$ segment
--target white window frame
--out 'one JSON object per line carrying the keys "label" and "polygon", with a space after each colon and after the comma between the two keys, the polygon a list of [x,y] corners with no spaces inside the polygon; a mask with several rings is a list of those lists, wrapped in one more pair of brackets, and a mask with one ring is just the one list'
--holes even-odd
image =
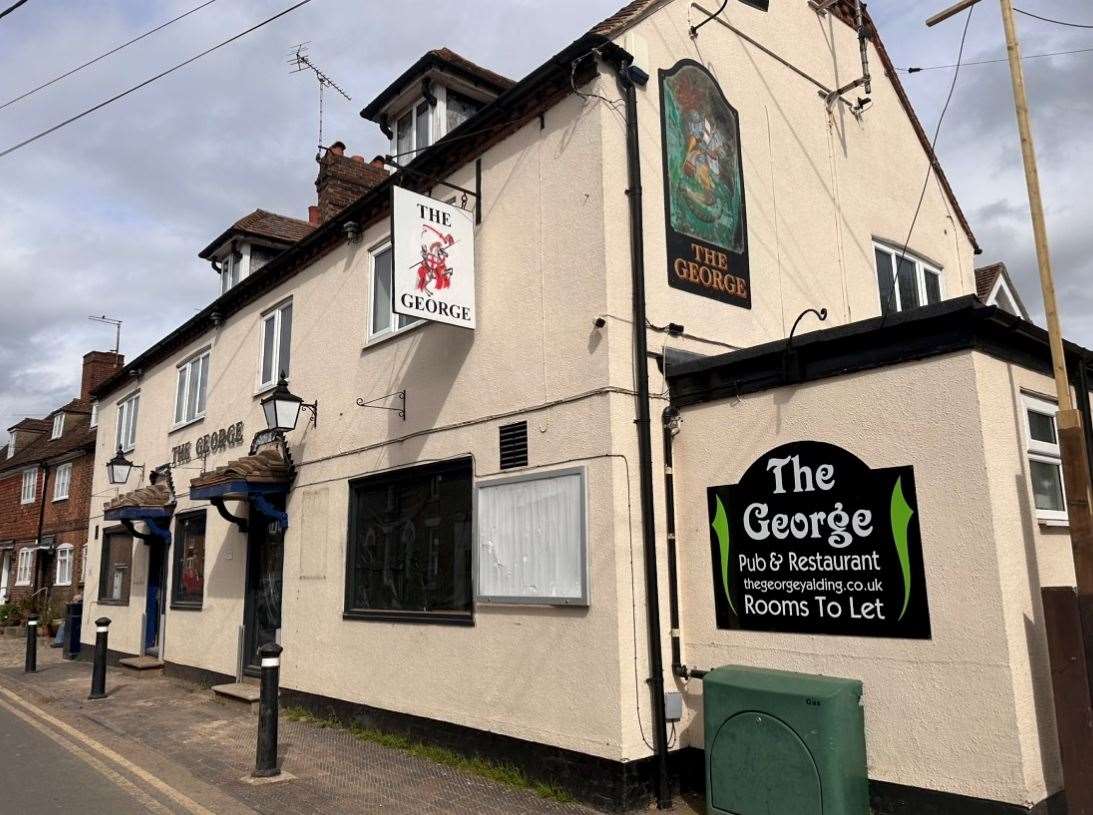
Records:
{"label": "white window frame", "polygon": [[223,295],[240,283],[243,278],[243,263],[242,252],[239,252],[232,247],[220,262],[221,270],[221,294]]}
{"label": "white window frame", "polygon": [[91,405],[91,412],[90,416],[89,427],[94,430],[98,425],[98,401],[93,401]]}
{"label": "white window frame", "polygon": [[[290,297],[263,313],[259,326],[258,344],[259,348],[257,378],[257,392],[262,392],[274,387],[278,382],[283,369],[286,374],[286,380],[291,379],[291,333],[292,323],[295,316],[294,300]],[[268,381],[262,376],[265,365],[265,349],[264,344],[266,325],[272,321],[274,325],[273,363],[270,367],[271,377]],[[290,333],[287,366],[286,361],[281,359],[281,350],[284,328],[284,313],[287,308],[292,308],[289,324]]]}
{"label": "white window frame", "polygon": [[12,431],[9,435],[9,441],[7,447],[7,453],[6,455],[7,459],[11,459],[15,455],[16,441],[16,432]]}
{"label": "white window frame", "polygon": [[[74,569],[74,547],[70,544],[63,544],[56,549],[54,581],[54,586],[71,586]],[[66,564],[67,570],[63,580],[62,579],[62,564]]]}
{"label": "white window frame", "polygon": [[35,550],[31,547],[26,547],[19,550],[17,558],[15,586],[29,586],[31,582],[35,557]]}
{"label": "white window frame", "polygon": [[84,543],[81,547],[80,552],[80,584],[85,583],[87,578],[88,550],[88,544]]}
{"label": "white window frame", "polygon": [[[398,116],[391,117],[390,123],[392,131],[391,144],[391,154],[397,162],[408,164],[419,155],[438,141],[444,136],[437,134],[437,115],[441,107],[438,93],[438,100],[436,105],[430,105],[424,96],[420,96],[410,105],[401,109]],[[413,153],[407,156],[399,154],[398,144],[399,130],[398,123],[408,112],[410,113],[411,141]],[[417,121],[418,117],[417,112],[423,103],[428,109],[429,129],[429,143],[423,147],[418,144]]]}
{"label": "white window frame", "polygon": [[[177,365],[176,391],[175,395],[173,429],[189,425],[204,418],[206,414],[208,382],[211,365],[211,347],[206,347]],[[199,390],[194,406],[194,412],[190,414],[191,398],[195,375],[197,376]]]}
{"label": "white window frame", "polygon": [[62,411],[54,416],[50,440],[60,438],[64,431],[65,413]]}
{"label": "white window frame", "polygon": [[70,491],[71,477],[73,467],[72,463],[68,462],[60,465],[54,473],[54,488],[52,501],[56,502],[68,499]]}
{"label": "white window frame", "polygon": [[135,447],[135,442],[139,413],[140,391],[135,391],[117,402],[116,421],[116,446],[121,448],[123,452],[131,452]]}
{"label": "white window frame", "polygon": [[377,332],[374,328],[374,323],[376,296],[376,261],[379,256],[388,251],[393,252],[393,246],[390,240],[384,240],[369,249],[369,294],[367,310],[367,344],[373,344],[409,331],[423,324],[425,320],[421,318],[406,318],[410,320],[406,325],[397,325],[405,315],[400,315],[394,311],[393,305],[394,271],[392,266],[392,300],[389,304],[391,316],[391,320],[388,327]]}
{"label": "white window frame", "polygon": [[[1060,482],[1063,498],[1063,511],[1040,509],[1035,506],[1035,498],[1031,482],[1031,466],[1029,470],[1029,481],[1030,497],[1036,517],[1039,521],[1049,524],[1068,524],[1068,504],[1065,485],[1062,475],[1062,463],[1061,450],[1058,441],[1058,407],[1055,402],[1032,394],[1022,392],[1020,402],[1022,409],[1022,425],[1024,430],[1026,453],[1029,460],[1059,466]],[[1055,444],[1033,439],[1028,415],[1030,411],[1051,417],[1054,424],[1056,440]]]}
{"label": "white window frame", "polygon": [[[888,254],[892,258],[891,267],[894,298],[893,313],[906,310],[902,304],[899,287],[897,258],[904,257],[915,264],[915,283],[920,305],[928,305],[926,284],[926,274],[936,275],[938,282],[939,302],[945,301],[944,278],[943,269],[908,250],[905,254],[902,249],[878,240],[873,240],[874,249]],[[878,286],[878,301],[880,308],[880,314],[884,314],[884,304],[881,299],[883,295]],[[880,274],[875,267],[875,252],[874,255],[874,266],[875,278]]]}
{"label": "white window frame", "polygon": [[25,505],[33,503],[36,497],[36,489],[38,477],[38,467],[24,469],[22,473],[21,504]]}

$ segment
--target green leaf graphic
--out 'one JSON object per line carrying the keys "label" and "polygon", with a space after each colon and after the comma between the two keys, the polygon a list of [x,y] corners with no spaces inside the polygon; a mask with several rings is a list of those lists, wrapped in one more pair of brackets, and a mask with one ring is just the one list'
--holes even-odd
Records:
{"label": "green leaf graphic", "polygon": [[728,573],[730,552],[730,538],[727,514],[719,496],[715,498],[717,506],[714,519],[711,525],[719,540],[721,560],[721,576],[725,595],[734,614],[736,613],[729,587]]}
{"label": "green leaf graphic", "polygon": [[909,605],[911,590],[910,560],[908,546],[908,532],[911,519],[914,515],[914,511],[907,502],[902,489],[902,478],[898,478],[894,487],[891,499],[891,526],[896,549],[899,557],[904,587],[904,601],[899,620],[903,619]]}

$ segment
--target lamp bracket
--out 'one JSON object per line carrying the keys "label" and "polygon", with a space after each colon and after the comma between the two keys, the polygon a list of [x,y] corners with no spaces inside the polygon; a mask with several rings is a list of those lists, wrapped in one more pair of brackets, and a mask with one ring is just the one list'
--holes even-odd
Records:
{"label": "lamp bracket", "polygon": [[309,411],[311,414],[310,422],[316,429],[318,425],[318,400],[312,403],[301,403],[300,407]]}
{"label": "lamp bracket", "polygon": [[[366,401],[362,397],[356,400],[357,407],[379,409],[397,412],[400,418],[405,421],[406,417],[407,391],[403,390],[398,392],[379,397]],[[375,404],[390,398],[397,398],[401,403],[401,407],[397,407]]]}

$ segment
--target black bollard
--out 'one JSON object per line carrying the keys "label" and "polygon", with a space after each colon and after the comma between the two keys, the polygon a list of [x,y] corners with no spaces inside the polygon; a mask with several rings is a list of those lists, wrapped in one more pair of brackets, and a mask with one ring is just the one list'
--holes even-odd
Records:
{"label": "black bollard", "polygon": [[279,674],[281,646],[275,643],[270,643],[259,648],[261,675],[256,767],[252,776],[256,778],[267,778],[279,775],[281,771],[277,765],[278,749],[278,714]]}
{"label": "black bollard", "polygon": [[96,620],[96,637],[92,677],[91,692],[88,698],[94,700],[106,698],[106,670],[108,630],[111,620],[105,616]]}
{"label": "black bollard", "polygon": [[26,628],[26,641],[25,662],[24,671],[28,673],[36,672],[37,641],[38,627],[38,615],[33,613],[29,615]]}

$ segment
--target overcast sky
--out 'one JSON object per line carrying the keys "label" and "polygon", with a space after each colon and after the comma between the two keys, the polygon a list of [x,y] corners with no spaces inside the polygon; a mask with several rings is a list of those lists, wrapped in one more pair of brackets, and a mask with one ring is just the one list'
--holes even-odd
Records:
{"label": "overcast sky", "polygon": [[[310,41],[310,56],[350,93],[352,102],[327,94],[324,141],[345,140],[351,152],[371,156],[386,149],[378,129],[356,115],[365,103],[428,48],[444,45],[517,79],[624,4],[624,0],[406,0],[397,3],[315,0],[298,11],[89,117],[0,160],[0,428],[26,415],[41,415],[77,394],[82,353],[112,347],[112,329],[87,321],[87,315],[104,313],[123,319],[122,351],[131,359],[215,297],[217,275],[195,254],[234,220],[258,207],[304,218],[313,199],[318,116],[316,83],[308,74],[291,74],[286,60],[295,43]],[[982,263],[1004,258],[1037,321],[1042,312],[1007,66],[1001,63],[964,68],[937,151],[985,252]],[[1093,188],[1093,162],[1088,134],[1093,123],[1092,53],[1028,60],[1026,64],[1065,333],[1088,347],[1093,346],[1093,278],[1088,191]],[[0,103],[196,5],[201,1],[32,0],[0,21]],[[1,150],[289,6],[293,0],[218,0],[187,18],[61,83],[0,110]],[[949,2],[874,1],[869,7],[897,67],[949,65],[955,61],[963,17],[927,31],[921,19]],[[1019,19],[1025,55],[1093,47],[1093,32]],[[931,134],[952,77],[951,69],[902,75],[919,115]],[[965,60],[1005,57],[997,2],[984,0],[973,16]],[[1088,0],[1018,0],[1029,12],[1093,24]]]}

